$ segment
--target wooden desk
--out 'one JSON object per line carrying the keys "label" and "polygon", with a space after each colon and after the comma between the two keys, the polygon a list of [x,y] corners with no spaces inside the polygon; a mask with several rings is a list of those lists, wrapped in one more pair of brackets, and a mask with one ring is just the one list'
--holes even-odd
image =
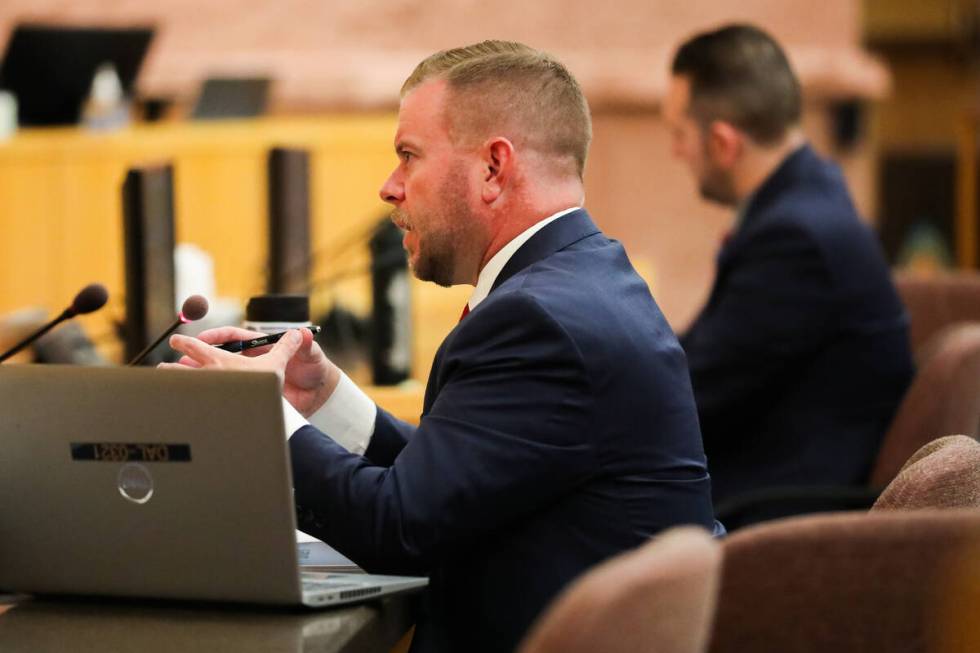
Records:
{"label": "wooden desk", "polygon": [[0,603],[0,649],[6,653],[101,653],[107,651],[207,653],[350,653],[391,651],[410,628],[412,594],[349,607],[315,611],[288,611],[228,606],[187,606],[176,604],[117,603],[22,600],[5,612]]}

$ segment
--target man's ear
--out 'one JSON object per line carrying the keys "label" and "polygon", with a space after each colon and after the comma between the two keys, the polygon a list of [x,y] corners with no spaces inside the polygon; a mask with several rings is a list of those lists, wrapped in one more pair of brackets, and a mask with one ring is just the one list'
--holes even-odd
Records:
{"label": "man's ear", "polygon": [[507,185],[512,180],[515,161],[515,152],[513,144],[507,139],[502,137],[495,137],[485,142],[482,151],[482,189],[481,196],[483,201],[488,204],[494,202],[503,192]]}
{"label": "man's ear", "polygon": [[740,130],[730,123],[716,119],[710,123],[708,130],[708,147],[715,164],[727,169],[732,168],[738,161],[742,154],[744,146],[744,137]]}

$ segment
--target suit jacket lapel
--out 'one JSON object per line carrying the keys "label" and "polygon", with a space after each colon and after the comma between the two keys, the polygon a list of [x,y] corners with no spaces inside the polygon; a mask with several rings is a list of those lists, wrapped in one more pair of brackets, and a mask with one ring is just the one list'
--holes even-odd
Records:
{"label": "suit jacket lapel", "polygon": [[797,177],[804,175],[818,160],[809,145],[803,145],[787,156],[771,175],[763,183],[753,195],[746,206],[742,223],[721,249],[717,258],[718,278],[726,270],[731,260],[745,241],[750,238],[757,225],[759,216],[770,202],[779,196],[785,188],[793,183]]}
{"label": "suit jacket lapel", "polygon": [[[579,209],[557,219],[540,230],[521,246],[504,266],[491,288],[491,293],[505,281],[530,265],[586,237],[601,232],[584,209]],[[455,333],[455,328],[441,344],[434,358],[425,394],[423,408],[423,417],[428,413],[443,384],[442,373],[442,361],[447,345]]]}
{"label": "suit jacket lapel", "polygon": [[518,249],[506,264],[496,279],[491,289],[491,293],[505,281],[530,265],[547,257],[581,239],[600,232],[585,209],[579,209],[555,220],[536,233]]}

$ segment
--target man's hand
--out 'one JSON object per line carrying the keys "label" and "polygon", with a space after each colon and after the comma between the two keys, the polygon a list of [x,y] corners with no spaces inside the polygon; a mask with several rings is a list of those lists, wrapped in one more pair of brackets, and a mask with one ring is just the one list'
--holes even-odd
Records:
{"label": "man's hand", "polygon": [[202,332],[197,339],[176,334],[170,338],[170,347],[184,355],[178,363],[163,363],[159,367],[273,371],[283,380],[283,395],[304,416],[309,417],[331,396],[340,378],[340,370],[325,356],[308,329],[293,330],[273,345],[247,350],[241,354],[235,354],[218,349],[211,345],[240,340],[247,340],[267,335],[234,327],[220,327]]}

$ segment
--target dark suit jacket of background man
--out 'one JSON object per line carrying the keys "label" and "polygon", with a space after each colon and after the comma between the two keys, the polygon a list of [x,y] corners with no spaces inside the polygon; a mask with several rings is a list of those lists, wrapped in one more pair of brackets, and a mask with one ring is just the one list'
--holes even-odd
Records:
{"label": "dark suit jacket of background man", "polygon": [[436,354],[427,386],[420,426],[414,428],[379,409],[373,437],[364,457],[352,455],[310,426],[299,430],[289,439],[300,528],[320,537],[373,573],[429,574],[431,582],[412,646],[415,651],[511,651],[545,605],[576,575],[605,558],[638,545],[657,531],[679,524],[714,525],[710,488],[685,361],[677,340],[619,244],[602,235],[583,209],[549,223],[525,243],[502,270],[489,296],[451,331]]}
{"label": "dark suit jacket of background man", "polygon": [[866,480],[871,461],[914,373],[905,314],[874,233],[859,221],[838,168],[818,158],[808,145],[792,153],[749,199],[740,225],[719,253],[716,278],[707,303],[681,340],[690,366],[716,504],[748,490],[774,486],[810,484],[860,484]]}

